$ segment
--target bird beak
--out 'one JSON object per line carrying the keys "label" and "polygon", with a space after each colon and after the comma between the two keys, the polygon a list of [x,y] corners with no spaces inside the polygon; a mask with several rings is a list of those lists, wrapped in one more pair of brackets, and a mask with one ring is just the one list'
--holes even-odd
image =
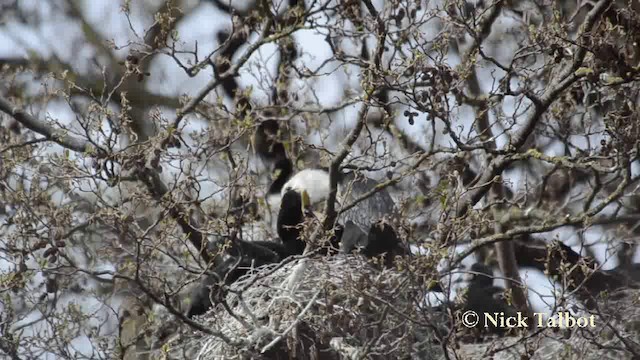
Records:
{"label": "bird beak", "polygon": [[303,190],[302,195],[302,209],[303,211],[311,206],[310,198],[309,195],[306,190]]}

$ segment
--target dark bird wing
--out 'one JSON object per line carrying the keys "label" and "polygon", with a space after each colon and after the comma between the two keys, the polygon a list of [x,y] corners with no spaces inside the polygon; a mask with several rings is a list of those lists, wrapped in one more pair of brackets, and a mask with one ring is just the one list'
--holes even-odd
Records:
{"label": "dark bird wing", "polygon": [[366,245],[367,239],[367,234],[357,225],[353,221],[349,220],[345,223],[341,239],[341,249],[344,253],[348,253],[356,249],[357,247]]}
{"label": "dark bird wing", "polygon": [[389,220],[393,215],[395,203],[386,189],[378,189],[379,183],[374,180],[352,174],[345,174],[342,180],[340,191],[342,206],[348,206],[365,196],[370,195],[341,214],[339,221],[344,223],[344,231],[342,239],[342,251],[347,253],[357,248],[362,248],[363,254],[368,257],[375,257],[382,254],[388,254],[384,263],[391,264],[395,255],[403,255],[409,252],[402,247],[399,238]]}
{"label": "dark bird wing", "polygon": [[[376,221],[391,214],[395,208],[395,203],[386,189],[382,189],[366,199],[359,202],[353,207],[346,211],[341,215],[340,220],[345,223],[351,221],[366,233],[370,227]],[[341,197],[341,204],[344,206],[349,205],[364,195],[376,189],[379,184],[377,181],[364,177],[358,177],[354,174],[345,174],[340,191]]]}
{"label": "dark bird wing", "polygon": [[239,279],[251,269],[257,267],[267,264],[278,262],[290,255],[288,249],[284,245],[269,241],[260,241],[252,242],[236,239],[233,243],[232,247],[230,251],[231,255],[227,257],[219,264],[214,268],[212,273],[206,276],[192,291],[190,298],[190,304],[187,313],[187,317],[191,317],[203,314],[212,307],[211,297],[219,297],[223,289],[222,285],[230,285]]}

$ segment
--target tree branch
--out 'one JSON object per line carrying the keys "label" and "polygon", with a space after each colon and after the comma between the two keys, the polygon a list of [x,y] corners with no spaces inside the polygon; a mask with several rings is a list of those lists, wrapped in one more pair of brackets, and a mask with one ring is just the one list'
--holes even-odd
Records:
{"label": "tree branch", "polygon": [[[582,77],[582,75],[576,74],[576,70],[582,65],[587,51],[584,46],[578,46],[573,61],[568,68],[557,77],[560,81],[546,91],[540,99],[535,98],[531,100],[534,104],[534,110],[529,114],[522,127],[513,137],[510,147],[515,151],[519,151],[535,128],[543,115],[557,98],[559,94],[570,86],[576,81]],[[458,217],[464,215],[470,207],[475,205],[486,193],[489,189],[494,179],[501,174],[504,169],[513,161],[504,155],[500,155],[494,159],[483,173],[477,183],[486,185],[477,187],[468,192],[459,199],[456,214]],[[587,35],[592,29],[595,24],[597,19],[604,13],[611,3],[611,0],[600,0],[596,5],[588,14],[582,30],[578,36],[579,40]]]}
{"label": "tree branch", "polygon": [[325,203],[325,218],[323,224],[324,229],[331,228],[336,219],[337,215],[335,208],[335,203],[337,195],[338,180],[340,173],[340,168],[342,163],[349,153],[359,136],[367,121],[367,115],[370,105],[369,100],[376,90],[370,83],[376,70],[380,70],[382,57],[384,50],[384,45],[387,34],[387,29],[374,6],[370,1],[366,0],[364,2],[371,15],[376,18],[378,37],[373,61],[368,70],[368,78],[364,83],[365,89],[365,94],[362,106],[358,113],[356,125],[342,143],[340,152],[334,158],[329,168],[330,182],[330,192]]}
{"label": "tree branch", "polygon": [[48,140],[53,141],[66,148],[82,153],[86,152],[90,149],[95,148],[93,144],[86,140],[69,135],[67,130],[58,130],[53,128],[24,111],[15,106],[3,97],[0,97],[0,110],[13,118],[27,128],[37,133],[42,135]]}

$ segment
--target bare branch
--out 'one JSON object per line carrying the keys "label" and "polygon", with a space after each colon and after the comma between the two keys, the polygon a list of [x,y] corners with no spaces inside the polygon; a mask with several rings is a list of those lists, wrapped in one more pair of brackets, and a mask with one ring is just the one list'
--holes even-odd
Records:
{"label": "bare branch", "polygon": [[68,149],[83,153],[87,152],[95,148],[90,142],[68,134],[68,131],[55,129],[53,128],[10,103],[6,98],[0,96],[0,111],[4,112],[29,129],[43,136],[48,140],[55,142]]}

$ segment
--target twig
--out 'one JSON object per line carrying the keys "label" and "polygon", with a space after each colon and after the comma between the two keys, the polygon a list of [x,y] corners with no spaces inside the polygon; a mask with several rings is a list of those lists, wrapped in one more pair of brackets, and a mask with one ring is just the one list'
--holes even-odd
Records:
{"label": "twig", "polygon": [[83,153],[94,147],[90,142],[80,138],[68,135],[68,131],[58,130],[51,127],[9,102],[6,98],[0,96],[0,111],[4,112],[29,129],[44,136],[48,140],[53,141],[66,148]]}
{"label": "twig", "polygon": [[282,334],[277,337],[263,348],[260,352],[263,354],[274,346],[280,341],[301,321],[303,316],[311,307],[315,302],[317,298],[321,292],[321,290],[318,290],[311,299],[306,306],[300,313],[295,320]]}

